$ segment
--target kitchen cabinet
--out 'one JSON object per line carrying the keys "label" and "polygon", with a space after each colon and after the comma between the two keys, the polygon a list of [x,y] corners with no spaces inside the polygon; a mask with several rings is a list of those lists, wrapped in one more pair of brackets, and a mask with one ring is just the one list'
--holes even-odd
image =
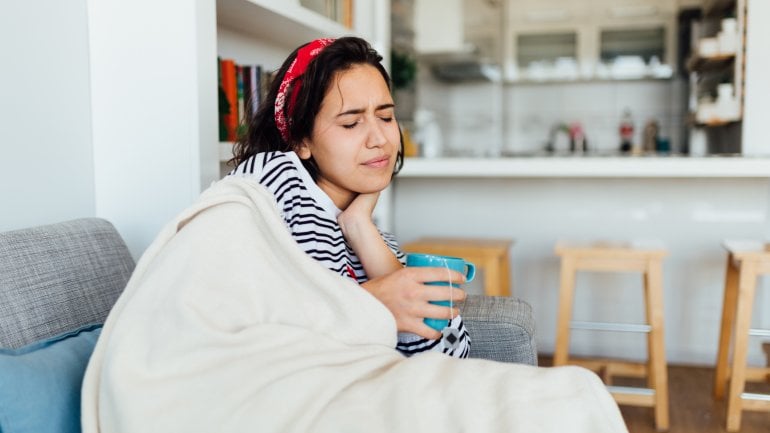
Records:
{"label": "kitchen cabinet", "polygon": [[465,50],[463,14],[463,0],[416,0],[414,6],[415,35],[414,42],[414,50],[421,54],[426,54],[456,52],[461,52]]}
{"label": "kitchen cabinet", "polygon": [[[436,71],[450,64],[490,64],[502,66],[502,77],[508,82],[588,79],[669,78],[673,75],[676,57],[676,16],[679,2],[668,0],[589,0],[579,1],[557,0],[514,0],[506,1],[468,0],[415,0],[415,51]],[[437,76],[445,81],[461,81]]]}
{"label": "kitchen cabinet", "polygon": [[436,55],[445,55],[478,54],[487,58],[499,58],[500,27],[502,23],[502,7],[500,2],[484,0],[414,0],[414,49],[418,54],[427,56]]}
{"label": "kitchen cabinet", "polygon": [[414,50],[420,63],[427,67],[438,80],[446,82],[491,81],[495,82],[500,81],[500,66],[503,17],[501,2],[482,0],[415,0],[414,5]]}
{"label": "kitchen cabinet", "polygon": [[678,3],[664,0],[644,0],[567,2],[562,0],[535,1],[531,0],[512,0],[508,5],[505,33],[505,76],[508,81],[542,81],[551,80],[669,78],[673,75],[676,56],[675,19]]}

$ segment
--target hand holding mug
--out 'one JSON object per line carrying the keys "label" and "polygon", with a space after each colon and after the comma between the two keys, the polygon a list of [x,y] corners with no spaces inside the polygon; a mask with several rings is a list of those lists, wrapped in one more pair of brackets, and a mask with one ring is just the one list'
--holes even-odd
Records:
{"label": "hand holding mug", "polygon": [[[455,302],[462,302],[466,297],[465,292],[457,287],[457,283],[465,280],[464,274],[441,267],[405,267],[391,273],[365,282],[361,286],[386,306],[396,320],[398,331],[413,333],[427,339],[438,339],[441,335],[439,331],[426,325],[424,318],[442,319],[448,323],[448,319],[458,315],[459,311],[456,307],[450,308],[440,305],[434,305],[433,301],[440,301],[451,298]],[[427,285],[432,282],[443,282],[444,285]],[[449,281],[453,283],[450,288]]]}
{"label": "hand holding mug", "polygon": [[[452,288],[458,288],[461,282],[452,279],[449,270],[455,271],[465,276],[465,282],[469,282],[474,279],[476,269],[474,264],[466,261],[461,258],[431,254],[413,253],[407,254],[407,267],[424,267],[441,268],[446,269],[448,278],[434,281],[425,282],[426,285],[437,286],[448,286]],[[424,323],[434,329],[440,331],[449,325],[449,320],[438,318],[433,318],[429,316],[424,319]],[[444,292],[447,296],[441,300],[434,300],[428,301],[432,304],[444,306],[451,306],[455,300],[459,301],[461,299],[454,299],[451,295],[451,289]]]}

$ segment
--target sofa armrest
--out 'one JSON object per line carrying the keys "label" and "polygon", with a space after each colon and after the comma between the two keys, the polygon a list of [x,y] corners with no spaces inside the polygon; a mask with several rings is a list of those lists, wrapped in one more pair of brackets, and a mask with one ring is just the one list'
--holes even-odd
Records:
{"label": "sofa armrest", "polygon": [[15,348],[92,323],[102,323],[126,284],[134,268],[134,262],[125,243],[113,225],[105,220],[97,218],[85,218],[65,222],[0,233],[0,347]]}
{"label": "sofa armrest", "polygon": [[534,322],[530,305],[523,301],[510,297],[498,297],[478,295],[468,295],[466,301],[459,305],[463,320],[471,338],[471,350],[469,356],[473,358],[480,358],[498,361],[537,365],[537,355],[534,328]]}

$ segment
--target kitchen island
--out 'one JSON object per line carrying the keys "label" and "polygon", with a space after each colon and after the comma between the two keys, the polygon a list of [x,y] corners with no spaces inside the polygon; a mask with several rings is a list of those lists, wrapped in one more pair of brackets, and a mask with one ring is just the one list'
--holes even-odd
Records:
{"label": "kitchen island", "polygon": [[[402,243],[423,236],[466,236],[516,239],[511,251],[512,293],[533,305],[536,320],[539,350],[544,354],[553,351],[559,283],[559,263],[552,250],[558,239],[593,240],[655,239],[664,242],[670,252],[664,263],[666,344],[669,363],[712,365],[716,358],[726,254],[720,243],[727,238],[770,239],[770,158],[722,157],[681,157],[571,156],[557,157],[536,156],[530,157],[487,159],[465,158],[409,159],[378,207],[381,223],[394,232]],[[641,281],[637,275],[582,274],[578,277],[574,313],[575,320],[639,323],[643,321]],[[583,331],[574,331],[571,348],[576,355],[609,356],[631,359],[645,359],[645,336]],[[753,326],[770,328],[770,293],[760,289],[757,294]],[[759,340],[751,342],[749,361],[765,363]],[[479,290],[471,285],[469,291]]]}
{"label": "kitchen island", "polygon": [[728,157],[647,156],[621,156],[614,154],[603,156],[549,156],[537,155],[526,157],[502,158],[407,158],[398,179],[405,178],[438,178],[443,177],[486,178],[492,177],[499,178],[586,177],[618,177],[622,178],[653,177],[690,178],[696,177],[713,178],[770,178],[770,158]]}

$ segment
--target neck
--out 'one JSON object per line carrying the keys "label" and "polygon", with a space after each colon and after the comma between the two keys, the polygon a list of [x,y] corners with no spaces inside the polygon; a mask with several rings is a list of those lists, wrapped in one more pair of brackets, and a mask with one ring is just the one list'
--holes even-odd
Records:
{"label": "neck", "polygon": [[318,178],[317,184],[320,189],[327,194],[337,208],[342,211],[346,210],[347,208],[357,195],[356,193],[347,190],[343,190],[333,185],[326,182],[322,178]]}

